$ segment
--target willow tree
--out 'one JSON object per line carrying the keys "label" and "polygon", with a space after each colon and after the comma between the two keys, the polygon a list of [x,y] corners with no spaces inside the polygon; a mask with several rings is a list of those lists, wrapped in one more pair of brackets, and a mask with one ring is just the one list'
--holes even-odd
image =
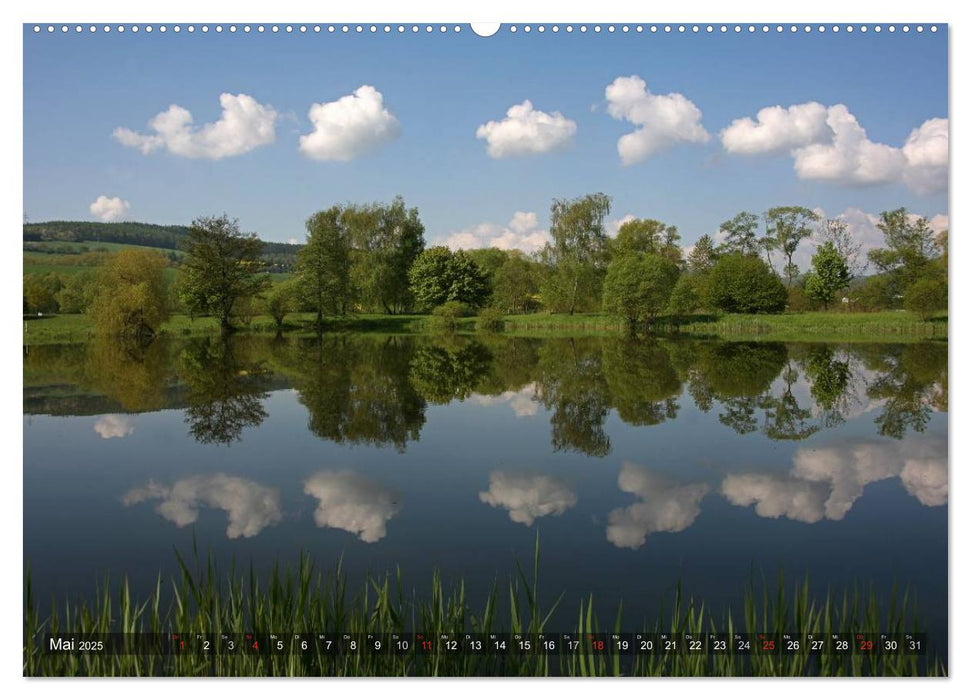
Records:
{"label": "willow tree", "polygon": [[164,256],[157,252],[143,249],[127,248],[110,257],[102,269],[98,282],[98,290],[90,308],[90,313],[100,333],[141,341],[150,339],[168,317],[167,288],[165,273],[167,262]]}

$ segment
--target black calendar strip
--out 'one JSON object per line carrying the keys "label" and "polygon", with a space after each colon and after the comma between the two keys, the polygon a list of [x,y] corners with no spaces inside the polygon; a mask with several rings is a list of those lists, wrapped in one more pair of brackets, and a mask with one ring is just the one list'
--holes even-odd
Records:
{"label": "black calendar strip", "polygon": [[51,654],[216,655],[243,654],[336,656],[354,654],[425,655],[517,655],[540,654],[568,656],[572,654],[633,656],[640,655],[741,655],[750,656],[783,655],[926,655],[926,637],[925,633],[823,633],[815,634],[733,633],[617,633],[595,634],[561,633],[522,634],[504,633],[381,633],[316,633],[312,632],[242,633],[218,633],[120,634],[76,634],[44,635],[44,650]]}

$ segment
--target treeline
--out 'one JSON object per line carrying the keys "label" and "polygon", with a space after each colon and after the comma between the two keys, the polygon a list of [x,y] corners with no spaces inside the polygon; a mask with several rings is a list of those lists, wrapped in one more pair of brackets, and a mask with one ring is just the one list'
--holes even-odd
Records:
{"label": "treeline", "polygon": [[[478,312],[490,324],[501,326],[502,315],[540,310],[563,314],[603,310],[622,318],[632,332],[649,327],[662,315],[677,319],[701,310],[740,313],[771,313],[843,307],[870,310],[905,307],[926,317],[947,307],[947,231],[936,236],[926,220],[901,209],[881,213],[878,223],[887,247],[870,250],[866,259],[878,273],[860,278],[866,262],[844,219],[825,219],[801,206],[774,207],[760,215],[744,211],[723,222],[715,235],[704,235],[685,253],[677,227],[654,219],[627,219],[612,238],[606,228],[612,198],[598,193],[551,202],[549,243],[535,255],[493,248],[455,252],[443,246],[426,248],[423,226],[417,208],[408,208],[400,196],[389,203],[335,205],[308,217],[306,242],[297,253],[292,277],[272,285],[263,242],[254,234],[242,234],[236,221],[226,216],[199,218],[187,229],[174,285],[169,285],[163,272],[168,261],[150,251],[129,248],[112,257],[94,281],[77,276],[40,302],[35,280],[25,280],[25,313],[55,302],[60,310],[88,310],[113,332],[150,335],[170,311],[215,316],[226,331],[257,313],[269,313],[282,329],[288,312],[312,312],[319,329],[325,317],[367,312],[387,313],[430,312],[447,325],[460,316]],[[811,238],[817,246],[808,270],[797,268],[796,253]]]}

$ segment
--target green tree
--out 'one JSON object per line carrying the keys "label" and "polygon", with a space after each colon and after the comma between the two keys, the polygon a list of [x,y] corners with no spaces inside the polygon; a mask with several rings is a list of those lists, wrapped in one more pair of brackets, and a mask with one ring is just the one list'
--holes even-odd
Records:
{"label": "green tree", "polygon": [[947,310],[947,284],[940,279],[926,278],[917,280],[907,288],[904,294],[904,308],[918,315],[921,319],[926,321],[938,312]]}
{"label": "green tree", "polygon": [[554,200],[551,206],[550,227],[551,242],[544,250],[544,258],[550,269],[544,284],[543,298],[551,307],[565,309],[571,316],[584,298],[595,298],[599,290],[608,257],[608,245],[603,222],[610,211],[611,199],[606,194],[596,193],[570,200]]}
{"label": "green tree", "polygon": [[895,298],[902,293],[922,276],[941,272],[939,266],[936,270],[928,263],[936,257],[939,250],[934,233],[925,218],[910,215],[904,207],[895,210],[882,212],[877,226],[883,233],[887,248],[871,249],[868,254],[869,260],[880,272],[889,275],[892,287],[891,293]]}
{"label": "green tree", "polygon": [[678,266],[669,259],[657,254],[629,254],[614,260],[608,268],[603,287],[604,299],[604,309],[623,318],[629,331],[633,333],[642,317],[649,323],[666,308],[679,275]]}
{"label": "green tree", "polygon": [[141,340],[151,339],[169,315],[167,303],[168,296],[165,272],[168,260],[158,252],[145,249],[127,248],[110,257],[100,274],[97,294],[90,307],[90,314],[101,334]]}
{"label": "green tree", "polygon": [[687,258],[687,267],[689,272],[699,274],[707,273],[714,265],[717,259],[717,255],[712,237],[707,234],[703,234],[698,240],[693,247]]}
{"label": "green tree", "polygon": [[798,267],[791,261],[802,240],[811,237],[813,230],[813,224],[819,220],[819,216],[811,210],[800,206],[783,206],[769,209],[765,215],[768,239],[772,248],[781,251],[786,261],[784,271],[787,289],[791,288],[793,280],[798,274]]}
{"label": "green tree", "polygon": [[24,312],[33,314],[40,313],[53,313],[59,311],[57,297],[63,286],[59,276],[54,273],[48,273],[44,275],[34,274],[24,276],[23,285]]}
{"label": "green tree", "polygon": [[846,259],[840,253],[832,242],[828,241],[818,247],[812,259],[812,268],[805,281],[805,291],[808,296],[822,304],[825,310],[839,292],[847,287],[852,279]]}
{"label": "green tree", "polygon": [[257,296],[269,286],[269,276],[263,273],[264,263],[261,258],[263,244],[255,234],[242,234],[237,221],[224,215],[219,217],[202,217],[194,220],[189,230],[181,272],[180,292],[184,303],[192,314],[211,313],[217,317],[224,332],[232,330],[237,306],[240,302]]}
{"label": "green tree", "polygon": [[413,302],[410,289],[409,270],[425,246],[424,235],[425,228],[420,219],[417,208],[408,209],[399,195],[389,204],[351,205],[344,207],[342,216],[352,238],[353,258],[352,280],[363,304],[369,308],[382,310],[387,313],[400,313],[410,308]]}
{"label": "green tree", "polygon": [[343,315],[347,312],[351,299],[350,272],[351,267],[350,238],[341,208],[336,206],[327,210],[318,212],[311,216],[306,223],[308,233],[306,245],[298,251],[297,274],[298,286],[310,309],[316,313],[316,327],[321,328],[325,311]]}
{"label": "green tree", "polygon": [[63,313],[83,313],[88,310],[97,294],[97,274],[89,270],[84,270],[78,273],[68,276],[62,288],[56,295],[58,310]]}
{"label": "green tree", "polygon": [[490,292],[486,276],[468,254],[463,251],[453,252],[443,245],[424,250],[416,259],[410,271],[411,291],[417,304],[424,309],[436,307],[450,301],[457,301],[474,308],[482,306],[488,298]]}
{"label": "green tree", "polygon": [[718,229],[725,234],[725,240],[721,247],[723,253],[740,253],[748,255],[758,255],[761,245],[758,235],[759,217],[755,214],[744,211],[736,214],[733,218],[721,223]]}
{"label": "green tree", "polygon": [[517,252],[511,253],[496,271],[494,276],[492,301],[493,305],[508,312],[516,312],[525,313],[533,306],[535,297],[539,287],[537,264],[527,259]]}
{"label": "green tree", "polygon": [[298,280],[293,278],[273,285],[266,294],[264,301],[266,312],[273,318],[278,330],[283,328],[286,315],[294,310],[299,297]]}
{"label": "green tree", "polygon": [[611,257],[615,258],[630,254],[645,253],[656,254],[668,258],[677,263],[681,263],[681,250],[678,244],[680,237],[675,226],[667,225],[659,221],[651,219],[639,219],[635,218],[627,221],[621,225],[615,238],[610,241],[610,249]]}
{"label": "green tree", "polygon": [[699,296],[695,288],[695,283],[690,274],[682,274],[678,279],[673,289],[668,303],[667,312],[677,318],[690,314],[696,310],[700,304]]}
{"label": "green tree", "polygon": [[860,261],[860,255],[863,246],[862,242],[855,240],[845,219],[838,217],[823,220],[819,222],[818,231],[818,238],[824,243],[831,243],[844,260],[851,278],[860,274],[865,267],[865,261]]}
{"label": "green tree", "polygon": [[784,285],[767,263],[755,256],[733,253],[728,255],[721,256],[709,274],[706,287],[707,306],[731,313],[772,313],[781,311],[785,308],[787,293]]}

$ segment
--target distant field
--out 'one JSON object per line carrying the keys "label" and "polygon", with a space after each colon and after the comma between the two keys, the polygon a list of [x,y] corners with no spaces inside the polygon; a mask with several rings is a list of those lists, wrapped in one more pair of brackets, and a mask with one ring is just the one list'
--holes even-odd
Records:
{"label": "distant field", "polygon": [[[134,248],[160,251],[164,253],[173,253],[180,258],[184,256],[184,251],[172,249],[138,245],[92,241],[71,242],[67,241],[24,241],[24,254],[33,254],[33,249],[41,249],[52,254],[74,253],[78,251],[85,252],[115,252],[127,248]],[[47,253],[38,251],[37,255],[44,255]]]}

